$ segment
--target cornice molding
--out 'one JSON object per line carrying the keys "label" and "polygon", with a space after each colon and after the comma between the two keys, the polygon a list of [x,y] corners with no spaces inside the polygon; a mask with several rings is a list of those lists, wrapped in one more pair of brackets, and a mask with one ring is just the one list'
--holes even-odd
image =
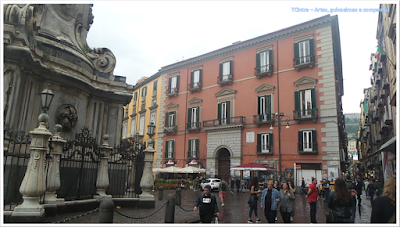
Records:
{"label": "cornice molding", "polygon": [[304,76],[305,77],[303,77],[298,80],[294,82],[294,84],[296,88],[296,91],[299,85],[310,84],[314,84],[315,87],[316,85],[316,81],[319,79],[313,78],[312,78]]}
{"label": "cornice molding", "polygon": [[173,108],[177,108],[179,105],[177,103],[171,102],[171,103],[167,105],[168,110],[169,109]]}
{"label": "cornice molding", "polygon": [[225,88],[221,90],[214,95],[217,97],[219,97],[229,95],[234,94],[238,91],[236,90]]}
{"label": "cornice molding", "polygon": [[202,99],[195,97],[189,101],[189,104],[201,103],[202,101]]}
{"label": "cornice molding", "polygon": [[258,92],[274,90],[275,86],[270,85],[266,84],[264,84],[255,89],[256,92],[258,93]]}

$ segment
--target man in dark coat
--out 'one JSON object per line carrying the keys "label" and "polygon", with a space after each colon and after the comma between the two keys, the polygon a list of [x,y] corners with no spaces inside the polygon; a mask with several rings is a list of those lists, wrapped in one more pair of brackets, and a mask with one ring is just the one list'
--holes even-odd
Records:
{"label": "man in dark coat", "polygon": [[238,177],[235,182],[237,188],[237,192],[239,192],[240,185],[240,181]]}
{"label": "man in dark coat", "polygon": [[211,223],[213,217],[215,212],[219,217],[219,212],[217,202],[215,195],[211,194],[211,189],[210,185],[206,185],[204,188],[204,192],[201,194],[197,200],[193,210],[195,211],[199,208],[200,220],[201,218],[201,223]]}

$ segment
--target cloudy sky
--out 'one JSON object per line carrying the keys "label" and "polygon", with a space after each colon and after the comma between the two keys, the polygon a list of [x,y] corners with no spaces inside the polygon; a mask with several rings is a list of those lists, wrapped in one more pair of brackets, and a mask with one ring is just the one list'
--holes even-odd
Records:
{"label": "cloudy sky", "polygon": [[[376,31],[377,27],[378,13],[368,12],[345,12],[341,13],[331,12],[311,12],[311,9],[320,8],[328,10],[338,8],[379,9],[379,1],[365,1],[309,2],[299,1],[295,2],[285,1],[194,1],[187,2],[177,1],[120,1],[95,2],[93,8],[94,22],[89,32],[87,41],[90,47],[107,47],[113,52],[117,59],[117,64],[113,74],[127,77],[127,83],[135,85],[137,80],[144,76],[148,77],[154,74],[163,66],[167,65],[227,46],[237,41],[243,41],[313,19],[327,14],[338,15],[341,42],[344,85],[343,108],[345,113],[360,113],[359,103],[363,96],[363,89],[370,86],[371,71],[369,71],[370,57],[371,52],[375,53],[377,48]],[[297,12],[296,8],[308,9],[308,12]]]}

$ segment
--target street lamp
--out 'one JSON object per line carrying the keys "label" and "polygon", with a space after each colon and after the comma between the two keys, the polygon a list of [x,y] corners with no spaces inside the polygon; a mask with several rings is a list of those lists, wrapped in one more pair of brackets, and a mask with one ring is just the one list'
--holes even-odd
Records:
{"label": "street lamp", "polygon": [[137,145],[139,142],[140,136],[139,132],[135,132],[137,133],[132,137],[134,137],[134,141]]}
{"label": "street lamp", "polygon": [[155,133],[155,126],[153,122],[149,122],[151,123],[147,126],[147,133],[150,137],[151,138]]}
{"label": "street lamp", "polygon": [[50,84],[48,84],[48,87],[41,92],[41,99],[42,109],[43,113],[47,113],[47,112],[49,109],[51,103],[54,96],[54,94],[50,89]]}
{"label": "street lamp", "polygon": [[[290,127],[289,125],[290,117],[284,115],[284,113],[275,113],[277,114],[271,116],[278,118],[278,129],[279,149],[279,181],[281,182],[282,179],[281,178],[282,167],[281,160],[282,162],[281,153],[281,122],[282,118],[287,118],[286,121],[286,129],[289,129]],[[271,124],[270,128],[271,130],[273,129],[273,125]]]}

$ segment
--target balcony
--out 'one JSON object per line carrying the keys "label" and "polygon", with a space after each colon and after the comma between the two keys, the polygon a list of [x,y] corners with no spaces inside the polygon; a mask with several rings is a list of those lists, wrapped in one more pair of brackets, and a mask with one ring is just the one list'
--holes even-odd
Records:
{"label": "balcony", "polygon": [[163,132],[167,134],[176,134],[177,132],[177,126],[164,126],[164,128]]}
{"label": "balcony", "polygon": [[302,143],[298,143],[298,153],[303,154],[316,154],[318,153],[317,148],[317,143],[313,143],[312,146],[312,148],[306,149],[303,147],[308,147],[309,144],[307,142],[306,144]]}
{"label": "balcony", "polygon": [[186,126],[186,130],[190,132],[193,131],[200,131],[201,129],[201,122],[190,122],[192,123],[187,123]]}
{"label": "balcony", "polygon": [[273,153],[272,146],[270,145],[257,145],[257,155],[273,155]]}
{"label": "balcony", "polygon": [[373,103],[376,99],[377,101],[378,96],[376,91],[377,90],[373,89],[372,94],[371,103]]}
{"label": "balcony", "polygon": [[174,152],[167,152],[169,153],[165,153],[165,155],[164,159],[174,159]]}
{"label": "balcony", "polygon": [[377,71],[379,75],[382,74],[382,64],[383,63],[379,62],[378,67],[378,71]]}
{"label": "balcony", "polygon": [[293,119],[300,122],[305,121],[312,121],[316,122],[318,118],[318,109],[314,108],[313,109],[305,110],[297,110],[293,111]]}
{"label": "balcony", "polygon": [[157,94],[157,90],[153,90],[152,95],[152,97],[155,97]]}
{"label": "balcony", "polygon": [[141,99],[142,103],[143,102],[146,100],[146,96],[142,96]]}
{"label": "balcony", "polygon": [[274,122],[274,118],[271,117],[271,114],[266,114],[262,115],[253,115],[253,123],[257,125],[257,126],[266,124],[269,125],[273,124]]}
{"label": "balcony", "polygon": [[179,93],[179,88],[172,88],[168,90],[166,96],[170,98],[171,97],[177,97]]}
{"label": "balcony", "polygon": [[192,83],[188,84],[188,91],[190,91],[192,93],[197,91],[201,91],[202,89],[202,84],[199,82],[195,82],[197,83]]}
{"label": "balcony", "polygon": [[381,75],[380,74],[376,74],[375,77],[375,82],[376,84],[380,84],[381,82]]}
{"label": "balcony", "polygon": [[381,53],[380,59],[380,63],[381,62],[385,63],[386,61],[386,55],[383,53]]}
{"label": "balcony", "polygon": [[217,83],[221,86],[228,84],[231,85],[233,82],[233,75],[231,74],[227,75],[224,75],[218,76],[218,80]]}
{"label": "balcony", "polygon": [[273,66],[274,65],[271,64],[267,65],[255,68],[255,76],[259,79],[265,76],[272,76],[273,72]]}
{"label": "balcony", "polygon": [[390,87],[389,83],[389,79],[387,75],[383,80],[383,89],[389,89],[389,85]]}
{"label": "balcony", "polygon": [[214,130],[225,129],[236,128],[240,128],[244,127],[245,123],[244,119],[246,118],[242,116],[238,116],[238,117],[225,118],[221,119],[217,119],[213,120],[203,121],[203,126],[204,130]]}
{"label": "balcony", "polygon": [[315,56],[313,55],[309,55],[307,56],[303,56],[298,58],[294,58],[293,61],[293,67],[298,71],[303,68],[313,68],[315,64]]}
{"label": "balcony", "polygon": [[196,151],[188,151],[187,154],[188,154],[188,158],[191,159],[197,159],[198,157],[198,153],[200,152]]}

